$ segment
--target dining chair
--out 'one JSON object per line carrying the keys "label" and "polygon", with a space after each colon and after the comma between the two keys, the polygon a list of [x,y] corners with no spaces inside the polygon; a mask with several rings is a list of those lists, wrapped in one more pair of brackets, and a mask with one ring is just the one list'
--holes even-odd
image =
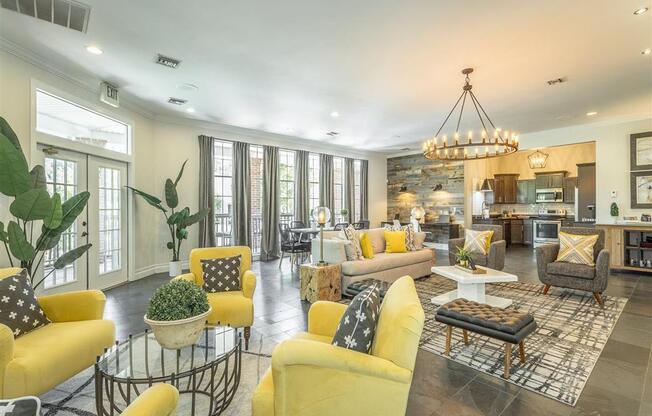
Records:
{"label": "dining chair", "polygon": [[347,228],[349,224],[347,223],[337,223],[334,227],[333,231],[338,231],[343,230]]}
{"label": "dining chair", "polygon": [[363,220],[353,223],[353,225],[356,230],[369,229],[370,225],[370,222],[367,220]]}
{"label": "dining chair", "polygon": [[295,234],[291,231],[291,227],[287,224],[279,223],[279,229],[281,244],[281,256],[279,262],[279,268],[281,268],[283,259],[286,253],[289,254],[291,265],[296,263],[295,259],[298,254],[304,255],[310,252],[309,245],[295,238]]}

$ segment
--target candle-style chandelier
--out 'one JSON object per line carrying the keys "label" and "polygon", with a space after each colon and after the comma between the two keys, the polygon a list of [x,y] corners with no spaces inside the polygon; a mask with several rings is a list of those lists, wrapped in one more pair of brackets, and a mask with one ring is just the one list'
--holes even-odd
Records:
{"label": "candle-style chandelier", "polygon": [[[465,76],[465,83],[462,93],[433,138],[423,143],[423,154],[427,159],[436,160],[465,160],[484,159],[511,154],[518,150],[518,138],[516,133],[496,127],[472,91],[469,75],[473,72],[473,68],[466,68],[461,71]],[[465,138],[460,137],[459,129],[467,98],[471,101],[482,126],[480,133],[475,135],[473,131],[469,130]],[[439,136],[447,122],[458,106],[461,102],[457,124],[454,134],[450,139],[446,134]]]}

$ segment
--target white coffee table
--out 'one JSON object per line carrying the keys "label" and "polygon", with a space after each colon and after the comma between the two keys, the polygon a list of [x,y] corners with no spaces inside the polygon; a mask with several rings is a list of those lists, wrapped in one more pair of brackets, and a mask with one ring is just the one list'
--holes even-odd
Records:
{"label": "white coffee table", "polygon": [[458,298],[463,298],[501,308],[506,308],[512,304],[512,300],[485,294],[485,283],[513,282],[518,281],[517,276],[512,274],[480,266],[476,266],[486,270],[487,274],[473,274],[465,272],[453,266],[436,266],[431,269],[432,273],[448,278],[457,282],[457,289],[431,299],[432,303],[436,305],[442,305]]}

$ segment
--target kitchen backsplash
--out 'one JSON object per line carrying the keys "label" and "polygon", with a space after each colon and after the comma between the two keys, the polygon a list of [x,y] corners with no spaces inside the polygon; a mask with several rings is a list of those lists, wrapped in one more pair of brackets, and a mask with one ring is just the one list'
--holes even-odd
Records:
{"label": "kitchen backsplash", "polygon": [[540,209],[566,209],[567,215],[571,216],[574,215],[574,204],[554,203],[539,203],[537,204],[494,204],[490,206],[491,213],[492,212],[502,213],[504,211],[513,212],[517,214],[538,214]]}

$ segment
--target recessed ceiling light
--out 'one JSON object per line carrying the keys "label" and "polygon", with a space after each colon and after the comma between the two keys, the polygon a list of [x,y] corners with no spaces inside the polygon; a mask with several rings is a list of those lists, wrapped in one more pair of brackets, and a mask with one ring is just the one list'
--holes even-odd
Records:
{"label": "recessed ceiling light", "polygon": [[594,116],[598,114],[598,112],[596,111],[589,111],[591,112],[587,112],[586,115],[587,116]]}
{"label": "recessed ceiling light", "polygon": [[331,117],[335,118],[339,117],[339,113],[336,111],[332,111],[330,114]]}
{"label": "recessed ceiling light", "polygon": [[640,8],[636,10],[635,10],[633,14],[636,15],[640,15],[648,11],[648,8],[646,7],[642,7],[644,8]]}
{"label": "recessed ceiling light", "polygon": [[191,107],[187,108],[185,111],[188,113],[194,113],[195,111],[195,109]]}
{"label": "recessed ceiling light", "polygon": [[86,48],[87,52],[88,52],[95,55],[101,55],[103,52],[103,50],[96,46],[92,45],[87,45]]}
{"label": "recessed ceiling light", "polygon": [[641,53],[641,54],[646,55],[650,55],[652,53],[652,49],[648,48],[644,49]]}

